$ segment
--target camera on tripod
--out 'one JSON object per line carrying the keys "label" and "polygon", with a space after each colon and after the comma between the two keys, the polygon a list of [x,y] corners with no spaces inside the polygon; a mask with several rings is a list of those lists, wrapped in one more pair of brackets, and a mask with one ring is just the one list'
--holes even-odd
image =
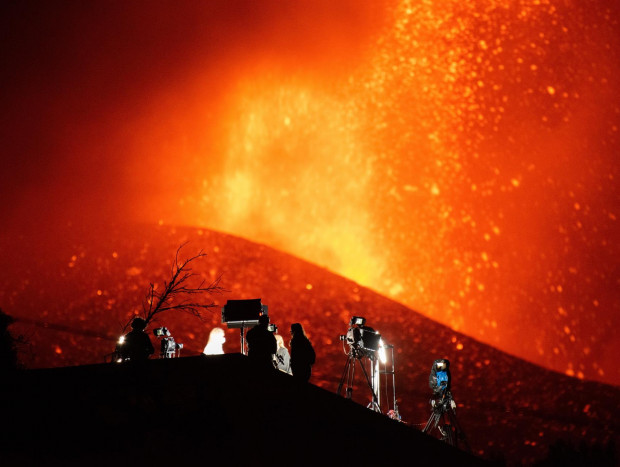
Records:
{"label": "camera on tripod", "polygon": [[[346,334],[340,336],[340,341],[346,341],[349,346],[349,350],[345,366],[341,380],[338,387],[338,394],[341,394],[342,388],[346,381],[345,397],[352,400],[352,394],[354,382],[355,366],[357,361],[364,376],[371,392],[372,400],[368,407],[377,412],[381,412],[378,394],[378,378],[374,378],[378,373],[379,360],[376,358],[379,350],[382,345],[380,334],[373,329],[365,325],[367,319],[357,316],[353,316],[349,323],[349,328]],[[369,366],[371,373],[370,377],[365,367]]]}
{"label": "camera on tripod", "polygon": [[169,330],[165,327],[161,327],[153,330],[153,332],[156,337],[161,339],[160,352],[160,358],[174,358],[179,356],[180,351],[183,347],[183,343],[177,343],[171,335]]}

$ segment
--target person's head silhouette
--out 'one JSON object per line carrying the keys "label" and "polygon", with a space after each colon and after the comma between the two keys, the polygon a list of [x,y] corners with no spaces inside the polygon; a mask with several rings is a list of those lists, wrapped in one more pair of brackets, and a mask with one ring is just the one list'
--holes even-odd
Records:
{"label": "person's head silhouette", "polygon": [[291,326],[291,333],[292,337],[296,337],[294,336],[301,337],[306,337],[305,332],[301,324],[299,323],[293,323]]}
{"label": "person's head silhouette", "polygon": [[131,328],[135,330],[142,331],[146,328],[146,321],[141,318],[137,317],[133,319],[131,324]]}

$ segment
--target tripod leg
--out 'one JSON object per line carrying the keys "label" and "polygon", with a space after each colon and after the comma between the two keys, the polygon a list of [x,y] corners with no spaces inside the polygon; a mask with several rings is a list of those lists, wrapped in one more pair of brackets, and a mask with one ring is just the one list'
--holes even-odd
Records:
{"label": "tripod leg", "polygon": [[351,360],[350,356],[347,356],[347,359],[345,365],[340,382],[338,386],[337,393],[339,396],[341,393],[342,387],[346,378],[348,378],[349,373],[349,369]]}
{"label": "tripod leg", "polygon": [[358,359],[363,372],[370,390],[372,395],[372,402],[373,410],[378,411],[376,412],[381,412],[375,391],[374,391],[372,383],[364,366],[360,359]]}
{"label": "tripod leg", "polygon": [[445,406],[441,405],[439,412],[438,410],[437,420],[435,425],[440,433],[441,435],[441,440],[453,446],[453,437],[452,426],[448,422],[448,416],[446,415],[446,411]]}
{"label": "tripod leg", "polygon": [[353,386],[354,382],[355,366],[355,358],[354,354],[351,354],[349,362],[349,370],[346,391],[346,396],[344,396],[348,399],[352,399]]}
{"label": "tripod leg", "polygon": [[435,427],[437,424],[437,419],[436,421],[437,415],[434,410],[432,412],[425,426],[422,431],[424,433],[425,433],[430,430],[432,424],[434,423]]}
{"label": "tripod leg", "polygon": [[433,428],[437,429],[441,435],[440,440],[446,442],[451,445],[453,445],[452,427],[447,423],[445,409],[442,405],[433,407],[433,412],[423,431],[426,432],[429,428],[433,421]]}
{"label": "tripod leg", "polygon": [[471,453],[472,451],[466,438],[465,434],[460,425],[453,410],[450,410],[448,414],[450,421],[453,426],[454,430],[454,446],[458,447],[459,440],[462,441],[465,447],[466,451]]}
{"label": "tripod leg", "polygon": [[442,429],[440,429],[440,430],[442,434],[442,441],[444,441],[450,445],[455,447],[454,440],[454,434],[452,425],[445,423],[447,424],[444,424]]}

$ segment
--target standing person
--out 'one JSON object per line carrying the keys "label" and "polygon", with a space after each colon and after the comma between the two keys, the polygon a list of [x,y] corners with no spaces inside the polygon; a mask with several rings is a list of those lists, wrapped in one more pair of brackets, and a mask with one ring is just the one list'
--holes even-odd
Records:
{"label": "standing person", "polygon": [[275,335],[277,346],[276,358],[277,360],[276,364],[278,369],[288,374],[291,374],[290,363],[290,355],[288,349],[285,347],[283,337],[280,335]]}
{"label": "standing person", "polygon": [[248,357],[257,362],[262,366],[266,368],[275,368],[273,360],[277,350],[277,344],[273,333],[268,329],[269,319],[268,315],[261,315],[258,320],[258,324],[247,332],[246,338],[248,346]]}
{"label": "standing person", "polygon": [[293,376],[301,381],[308,382],[311,376],[311,368],[316,359],[315,352],[311,343],[307,337],[301,323],[295,323],[291,325],[291,333],[292,337],[290,343],[291,368]]}
{"label": "standing person", "polygon": [[131,326],[132,330],[124,336],[124,341],[120,348],[120,353],[123,360],[136,361],[143,361],[148,359],[154,352],[154,348],[148,334],[144,331],[147,324],[144,319],[137,317],[132,320]]}

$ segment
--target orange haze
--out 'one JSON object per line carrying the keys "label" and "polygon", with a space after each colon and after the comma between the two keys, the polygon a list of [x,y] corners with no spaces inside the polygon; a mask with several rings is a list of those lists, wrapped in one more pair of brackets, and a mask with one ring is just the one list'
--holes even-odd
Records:
{"label": "orange haze", "polygon": [[[573,376],[607,381],[605,370],[620,349],[615,335],[620,309],[618,266],[618,144],[620,72],[617,6],[598,1],[577,5],[556,1],[460,1],[424,2],[403,0],[363,6],[356,2],[301,2],[282,7],[280,2],[191,2],[176,9],[161,1],[148,13],[134,7],[54,13],[73,28],[51,43],[52,57],[42,64],[52,70],[52,77],[12,86],[24,95],[34,96],[23,111],[23,128],[32,128],[27,117],[36,112],[41,143],[28,152],[51,151],[36,171],[27,162],[19,166],[27,187],[18,205],[29,212],[53,192],[55,211],[72,219],[113,215],[143,221],[204,226],[268,244],[339,273],[395,299],[436,320],[511,353]],[[25,64],[15,73],[28,76]]]}

